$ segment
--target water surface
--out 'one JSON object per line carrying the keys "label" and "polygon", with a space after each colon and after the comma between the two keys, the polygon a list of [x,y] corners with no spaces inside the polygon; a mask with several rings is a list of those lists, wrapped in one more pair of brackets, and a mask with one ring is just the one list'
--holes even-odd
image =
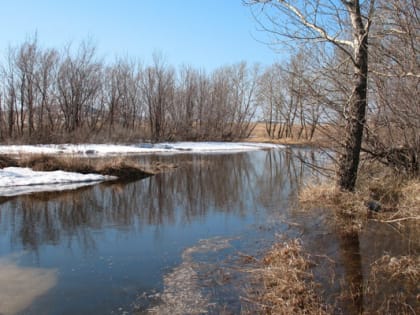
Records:
{"label": "water surface", "polygon": [[[341,238],[336,227],[327,224],[328,213],[321,210],[305,214],[291,207],[302,180],[314,173],[301,162],[302,158],[309,160],[311,164],[322,163],[323,155],[308,149],[275,149],[271,150],[231,154],[193,154],[135,157],[142,163],[169,162],[178,165],[177,169],[138,181],[126,183],[107,183],[64,192],[40,193],[0,200],[0,314],[36,315],[49,314],[236,314],[241,312],[241,298],[247,285],[247,279],[240,271],[243,257],[259,257],[279,235],[302,238],[306,247],[314,256],[317,264],[314,270],[316,278],[324,285],[324,299],[334,301],[344,287],[363,284],[371,263],[384,253],[397,254],[413,250],[414,245],[385,226],[371,222],[360,236],[350,240]],[[337,312],[358,313],[366,302],[362,298],[352,304],[336,306]],[[325,280],[332,271],[336,280],[332,283]]]}
{"label": "water surface", "polygon": [[[0,273],[7,273],[11,267],[22,270],[23,282],[13,283],[15,287],[23,287],[31,283],[33,277],[46,284],[27,298],[17,295],[7,308],[0,310],[1,314],[104,314],[141,313],[150,308],[161,313],[165,312],[163,304],[170,304],[170,278],[190,268],[184,261],[194,263],[197,270],[206,265],[219,265],[239,252],[255,253],[260,251],[260,245],[273,239],[275,229],[288,229],[275,218],[287,208],[302,171],[290,151],[274,150],[229,154],[155,156],[137,157],[141,161],[147,163],[158,160],[179,165],[175,170],[132,183],[108,183],[66,192],[40,193],[3,200],[0,206]],[[202,308],[209,307],[216,311],[215,305],[227,303],[234,309],[238,309],[239,301],[220,293],[224,290],[223,275],[216,275],[204,284],[190,283],[202,297]],[[198,277],[196,269],[193,275],[186,274],[182,281]],[[34,275],[34,270],[46,277]],[[12,287],[2,282],[1,287]],[[211,288],[213,282],[219,289]]]}

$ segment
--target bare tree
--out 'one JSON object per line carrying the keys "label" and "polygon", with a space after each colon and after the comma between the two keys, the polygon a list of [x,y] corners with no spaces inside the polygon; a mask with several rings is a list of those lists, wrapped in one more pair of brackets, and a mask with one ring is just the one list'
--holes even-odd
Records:
{"label": "bare tree", "polygon": [[318,73],[319,69],[312,58],[311,52],[299,50],[298,53],[292,56],[290,61],[282,65],[275,64],[267,68],[259,81],[259,102],[262,107],[267,132],[270,137],[275,138],[301,138],[312,139],[321,117],[323,110],[323,100],[319,90],[321,87]]}
{"label": "bare tree", "polygon": [[7,126],[7,138],[12,139],[15,135],[15,131],[18,119],[17,114],[17,101],[15,65],[14,59],[15,53],[15,49],[9,48],[7,56],[7,63],[2,69],[2,76],[4,84],[3,83],[4,104],[5,118]]}
{"label": "bare tree", "polygon": [[372,44],[375,48],[371,53],[372,66],[371,71],[370,97],[373,101],[369,108],[366,141],[364,151],[377,160],[402,172],[415,175],[419,174],[420,152],[420,105],[419,101],[420,91],[420,8],[418,2],[409,0],[382,1],[378,2],[378,14],[380,18],[373,28],[373,37]]}
{"label": "bare tree", "polygon": [[258,88],[258,102],[262,109],[263,118],[265,122],[266,132],[271,138],[275,138],[278,134],[276,133],[280,120],[280,112],[284,103],[284,98],[281,77],[282,67],[278,64],[273,64],[264,71],[260,78]]}
{"label": "bare tree", "polygon": [[365,1],[335,1],[307,0],[298,2],[292,1],[278,1],[256,0],[248,2],[262,7],[263,15],[257,16],[261,26],[277,38],[288,40],[324,45],[326,51],[335,47],[343,52],[352,63],[353,71],[352,93],[345,106],[346,121],[345,132],[345,137],[337,171],[338,179],[337,183],[340,188],[346,190],[354,190],[357,176],[367,103],[368,53],[368,38],[373,17],[375,5],[375,0]]}
{"label": "bare tree", "polygon": [[102,66],[99,62],[95,61],[95,48],[88,44],[81,44],[76,56],[72,56],[69,46],[66,51],[66,57],[60,64],[57,81],[58,100],[64,119],[64,128],[66,132],[74,132],[85,124],[88,118],[97,113],[97,108],[95,108],[95,99],[98,95],[101,86]]}
{"label": "bare tree", "polygon": [[57,114],[55,91],[55,86],[57,75],[57,70],[59,59],[59,55],[57,51],[53,49],[48,49],[44,51],[40,51],[37,59],[36,78],[35,82],[38,98],[37,97],[36,120],[36,124],[38,131],[38,136],[40,140],[44,140],[49,139],[56,129],[59,118]]}
{"label": "bare tree", "polygon": [[199,73],[190,66],[185,66],[180,69],[176,91],[174,106],[177,107],[172,110],[173,114],[173,120],[176,122],[172,129],[175,134],[185,139],[195,140],[197,137],[197,127],[196,123],[198,103],[198,81]]}
{"label": "bare tree", "polygon": [[162,140],[168,137],[168,119],[169,113],[168,111],[172,106],[174,95],[175,73],[173,68],[167,68],[159,55],[154,55],[154,65],[146,68],[142,76],[142,94],[147,107],[151,136],[154,141]]}

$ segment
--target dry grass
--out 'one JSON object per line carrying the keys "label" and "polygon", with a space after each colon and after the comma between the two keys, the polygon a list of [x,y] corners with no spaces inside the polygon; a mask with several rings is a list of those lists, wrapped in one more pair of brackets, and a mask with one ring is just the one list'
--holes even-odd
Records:
{"label": "dry grass", "polygon": [[148,169],[135,162],[122,158],[116,158],[103,160],[95,159],[89,159],[81,157],[69,156],[58,157],[46,155],[23,155],[19,159],[15,159],[8,157],[5,159],[0,159],[0,161],[6,161],[2,167],[13,166],[27,167],[37,171],[51,171],[60,170],[72,172],[76,172],[85,174],[90,173],[95,173],[116,176],[120,180],[136,180],[153,175],[159,170],[155,169]]}
{"label": "dry grass", "polygon": [[[248,139],[243,139],[243,141],[254,142],[270,143],[300,146],[331,147],[332,140],[331,142],[332,135],[336,135],[335,127],[327,125],[320,125],[316,130],[312,139],[307,139],[303,137],[299,139],[295,136],[296,137],[280,138],[271,138],[267,133],[265,123],[260,122],[255,124],[255,127]],[[293,134],[297,135],[300,128],[298,125],[293,128]]]}
{"label": "dry grass", "polygon": [[[372,163],[366,163],[360,168],[356,192],[348,192],[340,191],[335,185],[333,180],[323,182],[309,183],[300,191],[299,198],[300,204],[305,211],[312,208],[324,208],[331,209],[334,214],[333,220],[337,221],[340,225],[344,223],[345,229],[343,231],[356,232],[362,228],[363,222],[367,219],[373,219],[385,222],[400,222],[408,220],[416,222],[420,220],[420,178],[408,178],[380,165]],[[370,201],[374,201],[381,205],[378,212],[369,211],[367,205]]]}
{"label": "dry grass", "polygon": [[15,166],[19,165],[18,164],[16,160],[10,157],[4,155],[0,155],[0,168]]}
{"label": "dry grass", "polygon": [[249,270],[252,280],[257,285],[249,293],[246,300],[249,305],[245,305],[245,314],[328,314],[328,307],[322,303],[316,294],[316,285],[310,272],[312,264],[308,256],[304,254],[300,240],[291,240],[286,242],[274,245],[271,249],[258,264],[258,266]]}
{"label": "dry grass", "polygon": [[[336,232],[341,236],[358,235],[362,230],[368,220],[373,220],[392,225],[402,237],[409,237],[411,244],[419,244],[420,234],[420,178],[408,178],[396,173],[377,164],[365,163],[361,168],[355,193],[345,192],[338,190],[332,181],[309,184],[298,194],[302,211],[320,208],[331,210],[327,223],[334,227]],[[363,314],[420,314],[419,304],[420,300],[420,260],[415,249],[398,258],[386,255],[372,263],[367,281],[363,284],[363,293],[364,305]],[[376,212],[368,210],[367,203],[373,200],[380,204],[380,211]],[[342,291],[344,299],[351,297],[355,293],[351,289]],[[382,242],[379,238],[373,242]]]}
{"label": "dry grass", "polygon": [[314,183],[308,184],[299,192],[299,201],[303,211],[309,211],[314,208],[323,208],[332,210],[332,216],[329,218],[332,224],[337,226],[340,234],[344,236],[356,233],[362,228],[363,224],[367,217],[366,199],[364,195],[358,192],[354,193],[339,190],[334,184],[330,182],[324,183]]}
{"label": "dry grass", "polygon": [[366,300],[364,314],[420,314],[420,256],[410,256],[392,257],[385,255],[373,263],[367,283],[364,288]]}

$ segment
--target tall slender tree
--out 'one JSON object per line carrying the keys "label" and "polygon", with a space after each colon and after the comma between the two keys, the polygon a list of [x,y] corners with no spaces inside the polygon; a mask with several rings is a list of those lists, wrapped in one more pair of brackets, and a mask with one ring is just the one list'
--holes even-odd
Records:
{"label": "tall slender tree", "polygon": [[262,30],[267,31],[277,40],[290,43],[295,47],[297,43],[319,45],[327,55],[336,49],[340,50],[347,59],[351,61],[353,69],[352,91],[347,101],[343,106],[346,120],[343,147],[339,160],[337,172],[338,177],[337,184],[343,190],[353,191],[356,183],[367,105],[368,51],[368,38],[375,11],[375,0],[360,1],[316,0],[289,1],[281,0],[252,0],[246,2],[258,10],[253,11]]}

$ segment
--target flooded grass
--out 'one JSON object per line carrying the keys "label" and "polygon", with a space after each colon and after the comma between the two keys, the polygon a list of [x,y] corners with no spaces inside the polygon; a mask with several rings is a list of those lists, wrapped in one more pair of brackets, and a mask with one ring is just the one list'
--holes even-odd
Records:
{"label": "flooded grass", "polygon": [[257,266],[248,270],[251,276],[251,280],[255,285],[246,298],[244,308],[243,314],[321,314],[329,314],[328,308],[320,299],[316,294],[317,286],[313,280],[313,276],[310,270],[312,265],[310,258],[304,251],[300,241],[296,239],[285,242],[275,244],[257,264]]}
{"label": "flooded grass", "polygon": [[365,313],[390,314],[418,314],[420,310],[419,302],[420,296],[420,287],[419,283],[420,277],[420,257],[412,255],[408,256],[392,257],[389,255],[384,255],[372,264],[370,274],[368,280],[365,285],[364,291],[366,292],[366,304]]}
{"label": "flooded grass", "polygon": [[[419,306],[420,296],[420,262],[419,258],[420,240],[420,184],[419,179],[407,178],[384,168],[379,172],[374,164],[370,169],[365,167],[361,172],[357,192],[351,193],[337,190],[333,183],[327,182],[307,185],[299,194],[300,203],[302,212],[310,212],[316,209],[323,209],[326,214],[325,224],[340,237],[343,248],[342,257],[349,261],[354,262],[354,266],[348,268],[349,274],[346,281],[342,283],[332,303],[336,309],[343,308],[361,314],[418,314],[420,310]],[[368,265],[362,264],[362,252],[367,250],[367,254],[363,259],[372,262]],[[396,250],[390,250],[399,244],[408,244]],[[391,252],[377,251],[375,247],[387,249]],[[360,248],[362,240],[365,248]],[[375,167],[375,177],[372,173]],[[326,282],[324,278],[324,290]]]}
{"label": "flooded grass", "polygon": [[163,292],[153,296],[159,301],[157,306],[151,307],[148,311],[149,314],[158,314],[162,315],[169,314],[200,314],[207,313],[207,310],[212,307],[209,296],[202,292],[202,286],[200,283],[200,274],[211,268],[210,264],[201,264],[194,259],[194,255],[220,251],[230,247],[230,240],[221,238],[212,238],[214,239],[200,240],[197,245],[185,249],[182,254],[182,263],[173,269],[171,272],[164,276],[164,288]]}
{"label": "flooded grass", "polygon": [[4,155],[0,155],[0,168],[10,167],[14,167],[19,165],[18,164],[17,160],[8,156]]}

